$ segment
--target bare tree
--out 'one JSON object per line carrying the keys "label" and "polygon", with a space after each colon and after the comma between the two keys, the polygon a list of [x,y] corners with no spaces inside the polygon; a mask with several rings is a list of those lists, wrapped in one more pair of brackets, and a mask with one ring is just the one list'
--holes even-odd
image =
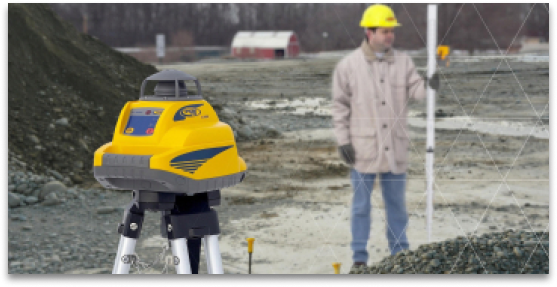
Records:
{"label": "bare tree", "polygon": [[[368,4],[274,3],[240,4],[232,3],[146,3],[102,4],[98,3],[82,4],[65,3],[50,5],[62,18],[73,23],[78,30],[83,31],[84,15],[87,15],[87,32],[114,47],[133,46],[153,46],[156,33],[164,33],[171,36],[186,30],[191,34],[192,42],[198,45],[214,45],[229,46],[236,31],[244,30],[294,30],[299,36],[303,51],[350,49],[360,45],[364,33],[358,23]],[[524,33],[541,35],[548,39],[549,35],[549,17],[548,4],[510,4],[505,3],[495,4],[489,3],[473,4],[448,3],[439,5],[439,43],[451,45],[454,49],[465,49],[470,51],[481,49],[507,49],[513,40]],[[425,47],[426,35],[426,4],[414,4],[396,3],[390,4],[403,26],[397,30],[396,47],[404,49],[417,49]],[[525,19],[527,12],[533,7],[530,16]],[[520,25],[526,19],[525,27],[520,30]],[[329,36],[323,37],[324,31]]]}
{"label": "bare tree", "polygon": [[538,3],[534,4],[528,3],[526,5],[525,14],[529,13],[527,21],[526,34],[529,36],[533,36],[542,37],[545,41],[549,41],[549,3]]}

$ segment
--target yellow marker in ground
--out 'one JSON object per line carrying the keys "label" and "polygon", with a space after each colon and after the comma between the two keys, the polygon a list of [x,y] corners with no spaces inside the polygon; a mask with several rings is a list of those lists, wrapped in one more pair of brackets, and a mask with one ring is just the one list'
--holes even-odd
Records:
{"label": "yellow marker in ground", "polygon": [[335,270],[335,274],[340,274],[340,271],[341,263],[337,262],[335,262],[332,264]]}
{"label": "yellow marker in ground", "polygon": [[249,274],[251,274],[252,256],[253,250],[253,246],[255,239],[256,238],[247,238],[246,240],[248,241],[248,245],[249,263]]}
{"label": "yellow marker in ground", "polygon": [[253,244],[255,240],[255,238],[249,238],[245,239],[248,241],[248,252],[251,253],[253,252]]}

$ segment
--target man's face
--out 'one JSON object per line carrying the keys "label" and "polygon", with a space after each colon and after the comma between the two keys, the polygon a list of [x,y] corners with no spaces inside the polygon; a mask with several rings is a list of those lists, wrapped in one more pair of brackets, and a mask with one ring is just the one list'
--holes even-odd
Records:
{"label": "man's face", "polygon": [[370,44],[371,45],[375,47],[379,48],[382,50],[388,49],[392,47],[395,37],[394,32],[394,28],[377,28],[375,32],[374,33],[371,29],[367,29],[366,31]]}

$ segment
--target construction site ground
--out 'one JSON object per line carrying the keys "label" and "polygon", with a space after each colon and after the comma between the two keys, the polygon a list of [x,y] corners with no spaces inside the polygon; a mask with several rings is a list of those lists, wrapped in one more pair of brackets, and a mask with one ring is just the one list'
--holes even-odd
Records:
{"label": "construction site ground", "polygon": [[[247,236],[256,238],[252,272],[262,274],[333,273],[332,262],[341,262],[343,273],[351,266],[350,206],[353,192],[348,176],[349,168],[340,161],[331,127],[330,104],[331,73],[339,58],[316,58],[267,62],[209,63],[175,65],[158,67],[177,69],[198,76],[204,85],[217,97],[227,98],[227,103],[254,124],[271,124],[284,132],[283,138],[240,143],[239,152],[248,164],[248,176],[242,184],[222,191],[225,203],[218,209],[222,225],[221,248],[226,272],[247,274]],[[543,61],[544,57],[479,57],[453,58],[450,67],[441,69],[442,89],[438,92],[437,101],[434,214],[432,240],[439,241],[459,236],[514,229],[545,231],[549,227],[549,97],[548,62]],[[410,102],[409,125],[410,151],[406,201],[410,220],[407,231],[412,249],[428,242],[425,213],[425,102]],[[380,189],[376,182],[372,196],[372,229],[368,248],[371,264],[388,255],[385,218]],[[143,247],[158,249],[163,242],[154,235],[143,243]],[[415,62],[422,73],[426,59],[416,57]]]}
{"label": "construction site ground", "polygon": [[[248,175],[242,184],[222,190],[222,205],[217,207],[221,226],[220,245],[225,273],[248,273],[247,237],[255,238],[252,270],[254,274],[329,274],[334,272],[332,262],[342,262],[341,273],[347,273],[352,263],[350,245],[350,209],[353,190],[348,176],[349,168],[339,159],[330,116],[331,94],[331,73],[339,58],[315,57],[295,60],[242,62],[228,61],[159,66],[158,69],[177,69],[198,77],[205,91],[252,126],[262,125],[273,126],[282,133],[280,137],[238,142],[238,151],[248,165]],[[432,241],[440,241],[456,237],[511,229],[548,231],[549,215],[549,65],[547,57],[512,57],[454,58],[450,67],[441,70],[442,87],[437,94],[434,205]],[[48,257],[53,252],[66,260],[62,273],[110,273],[120,237],[115,228],[121,222],[123,207],[131,201],[131,192],[104,190],[96,183],[89,187],[81,185],[80,200],[71,200],[58,207],[17,208],[12,210],[12,217],[26,217],[24,221],[10,220],[10,244],[24,256],[27,244],[35,244]],[[408,135],[411,140],[406,198],[409,220],[407,232],[411,250],[428,242],[425,213],[425,101],[409,103]],[[388,255],[383,203],[377,182],[372,197],[372,227],[368,248],[371,265]],[[136,250],[142,262],[153,263],[167,242],[160,235],[160,215],[148,211]],[[69,249],[86,253],[49,251],[48,246],[65,239]],[[133,273],[162,273],[165,264],[156,264],[147,270],[132,269]],[[422,73],[426,60],[416,56],[415,62]],[[99,207],[116,206],[116,212],[99,212]],[[207,270],[202,260],[200,274]],[[34,272],[31,266],[20,272]]]}

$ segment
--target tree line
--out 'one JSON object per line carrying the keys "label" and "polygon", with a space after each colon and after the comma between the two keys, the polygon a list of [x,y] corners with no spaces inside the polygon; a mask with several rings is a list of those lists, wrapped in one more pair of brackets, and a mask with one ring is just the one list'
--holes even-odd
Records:
{"label": "tree line", "polygon": [[[74,24],[76,28],[98,38],[113,47],[154,46],[156,33],[165,33],[168,46],[229,46],[235,33],[241,30],[293,30],[298,34],[303,52],[353,49],[360,44],[364,35],[359,23],[363,12],[369,4],[324,4],[318,3],[282,4],[264,3],[248,4],[226,3],[136,3],[111,4],[97,3],[59,3],[50,5],[60,17]],[[549,4],[511,3],[449,3],[440,5],[438,9],[438,43],[449,45],[455,49],[473,50],[494,49],[504,50],[519,43],[522,35],[539,36],[549,41]],[[396,29],[396,47],[404,49],[419,49],[425,46],[427,21],[426,16],[427,4],[413,4],[395,3],[391,5],[403,27]]]}

